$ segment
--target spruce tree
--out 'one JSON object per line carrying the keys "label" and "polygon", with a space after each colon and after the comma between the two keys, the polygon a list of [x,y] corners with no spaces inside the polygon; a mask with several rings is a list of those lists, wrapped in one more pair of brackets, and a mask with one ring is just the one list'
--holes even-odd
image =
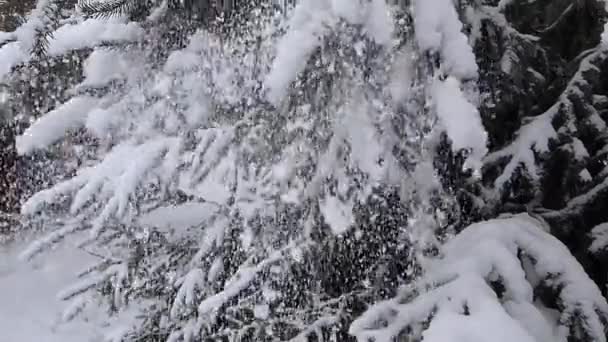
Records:
{"label": "spruce tree", "polygon": [[[15,31],[1,35],[0,54],[7,62],[0,69],[0,80],[10,85],[12,110],[25,114],[27,129],[14,140],[17,153],[35,162],[22,168],[29,170],[52,169],[21,208],[23,227],[38,227],[40,236],[22,255],[29,260],[61,243],[75,246],[96,257],[99,262],[78,274],[78,280],[58,295],[68,304],[62,318],[67,322],[101,308],[106,311],[107,341],[363,341],[481,339],[490,335],[486,322],[508,328],[516,340],[605,341],[608,309],[604,296],[605,220],[601,209],[605,199],[605,45],[599,41],[604,28],[604,4],[598,1],[554,2],[417,0],[413,1],[306,1],[278,6],[273,2],[142,1],[120,0],[71,2],[39,0]],[[501,215],[513,212],[526,212],[530,215]]]}
{"label": "spruce tree", "polygon": [[485,126],[488,130],[492,151],[485,160],[484,191],[485,210],[487,217],[502,212],[526,211],[541,217],[549,223],[553,234],[566,244],[605,293],[606,273],[602,260],[587,250],[594,239],[592,229],[608,219],[602,208],[606,200],[606,172],[605,168],[606,118],[603,107],[603,95],[606,91],[606,45],[602,38],[606,17],[605,4],[600,1],[563,1],[523,3],[518,0],[491,5],[480,5],[470,13],[472,31],[477,34],[476,45],[478,58],[483,69],[481,83],[487,90],[488,97],[482,107]]}

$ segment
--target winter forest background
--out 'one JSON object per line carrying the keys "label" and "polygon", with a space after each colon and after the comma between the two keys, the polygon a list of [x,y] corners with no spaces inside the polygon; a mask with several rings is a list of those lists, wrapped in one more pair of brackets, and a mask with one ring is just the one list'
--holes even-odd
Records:
{"label": "winter forest background", "polygon": [[[14,307],[0,305],[0,320],[16,315],[21,299],[40,310],[47,295],[61,300],[55,328],[86,323],[95,327],[91,341],[201,342],[208,341],[607,342],[608,329],[608,2],[604,0],[257,0],[0,0],[0,298],[16,297],[15,288],[29,289]],[[14,263],[42,265],[54,261],[68,277],[61,291],[45,294],[51,280],[5,286]],[[0,342],[17,342],[7,329],[30,329],[0,324]],[[7,250],[19,250],[19,259],[9,259]],[[47,335],[24,341],[51,340]]]}

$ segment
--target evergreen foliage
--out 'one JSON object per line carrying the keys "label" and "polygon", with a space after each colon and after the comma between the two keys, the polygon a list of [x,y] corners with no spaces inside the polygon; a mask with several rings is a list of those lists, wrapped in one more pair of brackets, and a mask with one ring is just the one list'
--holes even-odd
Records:
{"label": "evergreen foliage", "polygon": [[[106,341],[453,341],[494,339],[498,328],[511,331],[504,341],[607,341],[606,254],[607,134],[606,62],[608,42],[602,41],[606,10],[601,1],[478,1],[424,0],[400,1],[309,0],[277,6],[275,2],[229,1],[38,0],[17,28],[0,33],[0,79],[9,90],[7,136],[16,138],[2,149],[2,165],[23,169],[24,194],[10,200],[13,207],[22,198],[20,225],[41,235],[21,256],[29,261],[58,244],[70,244],[98,258],[97,263],[77,274],[77,281],[57,295],[68,304],[61,318],[67,323],[104,309]],[[18,183],[15,170],[0,189]]]}

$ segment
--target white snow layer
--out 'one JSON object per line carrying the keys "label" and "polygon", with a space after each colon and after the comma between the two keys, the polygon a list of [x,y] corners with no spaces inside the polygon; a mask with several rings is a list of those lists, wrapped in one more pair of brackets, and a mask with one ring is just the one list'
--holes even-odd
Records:
{"label": "white snow layer", "polygon": [[458,16],[452,0],[416,0],[414,3],[414,19],[416,40],[419,46],[423,50],[434,51],[440,52],[443,66],[448,73],[462,80],[465,79],[476,78],[478,69],[472,48],[468,43],[467,36],[462,32],[463,26]]}
{"label": "white snow layer", "polygon": [[210,218],[218,209],[217,205],[206,203],[190,202],[174,206],[165,206],[157,208],[137,218],[140,225],[156,227],[162,231],[174,230],[181,231],[200,225]]}
{"label": "white snow layer", "polygon": [[13,67],[28,58],[28,54],[21,47],[21,42],[11,42],[6,44],[0,48],[0,79],[10,72]]}
{"label": "white snow layer", "polygon": [[53,35],[54,38],[50,41],[49,52],[52,55],[61,55],[68,51],[94,46],[104,42],[111,42],[130,41],[135,40],[143,34],[143,29],[135,22],[124,23],[117,18],[108,20],[96,19],[88,19],[80,23],[61,26]]}
{"label": "white snow layer", "polygon": [[17,152],[23,155],[30,153],[37,149],[44,149],[64,136],[68,130],[79,128],[84,124],[87,117],[88,111],[95,107],[98,100],[92,97],[75,97],[40,118],[25,131],[21,136],[17,137],[16,142]]}
{"label": "white snow layer", "polygon": [[[547,341],[566,342],[568,327],[562,325],[578,315],[585,317],[585,323],[581,326],[593,341],[606,341],[602,321],[608,318],[608,304],[595,284],[565,246],[557,239],[542,229],[541,223],[525,214],[473,224],[444,245],[441,258],[429,267],[428,272],[417,287],[421,294],[412,300],[402,301],[400,297],[376,304],[351,325],[350,332],[363,342],[371,338],[377,342],[391,342],[406,326],[423,327],[425,321],[435,313],[427,330],[423,332],[425,342],[466,341],[470,342],[507,341],[543,342]],[[558,294],[562,309],[558,315],[549,314],[549,310],[534,301],[533,291],[541,279],[561,290]],[[491,281],[499,281],[505,289],[500,299],[491,286]]]}
{"label": "white snow layer", "polygon": [[[143,34],[143,30],[137,23],[124,23],[117,18],[107,20],[97,19],[88,19],[78,23],[63,25],[55,31],[49,41],[48,54],[52,56],[58,56],[70,51],[97,45],[103,42],[113,42],[130,41],[135,40]],[[0,48],[0,79],[4,78],[12,68],[20,63],[27,62],[30,57],[30,51],[34,43],[33,39],[33,34],[27,33],[36,27],[26,23],[15,32],[16,41],[6,44]],[[29,18],[34,22],[38,20],[35,18]]]}
{"label": "white snow layer", "polygon": [[95,50],[88,57],[84,64],[83,72],[85,78],[82,85],[95,86],[102,86],[111,81],[122,78],[129,70],[129,66],[122,53],[114,50]]}
{"label": "white snow layer", "polygon": [[18,260],[17,254],[22,246],[18,244],[0,247],[0,340],[4,342],[87,342],[96,336],[97,329],[92,323],[76,322],[66,325],[60,325],[60,313],[65,304],[56,297],[56,293],[62,288],[74,280],[74,270],[88,266],[92,258],[83,252],[65,247],[61,247],[46,254],[43,260],[36,261],[32,264]]}
{"label": "white snow layer", "polygon": [[471,152],[468,158],[465,167],[479,171],[482,165],[482,158],[487,154],[487,135],[481,121],[480,114],[476,107],[466,95],[461,86],[461,82],[477,78],[478,68],[472,48],[468,42],[467,36],[462,32],[463,26],[454,7],[452,0],[415,0],[414,5],[414,21],[416,42],[421,50],[438,53],[441,58],[441,65],[442,71],[449,76],[443,81],[438,79],[434,81],[432,92],[438,116],[452,142],[453,151],[470,148]]}
{"label": "white snow layer", "polygon": [[305,67],[310,56],[322,43],[324,37],[341,19],[353,24],[358,24],[363,26],[367,34],[379,44],[388,45],[391,41],[394,26],[388,6],[384,0],[357,1],[349,0],[310,0],[299,2],[294,11],[293,15],[288,23],[287,33],[282,37],[276,49],[276,55],[270,72],[266,78],[265,85],[268,90],[268,97],[270,101],[276,104],[284,98],[291,83]]}
{"label": "white snow layer", "polygon": [[460,83],[455,77],[449,77],[444,81],[436,80],[433,90],[434,99],[438,117],[445,128],[449,137],[452,141],[452,146],[454,150],[466,149],[470,148],[472,151],[467,160],[467,166],[477,170],[481,168],[482,158],[487,154],[487,134],[482,124],[479,112],[476,107],[469,102],[466,98],[460,87]]}
{"label": "white snow layer", "polygon": [[591,233],[592,243],[589,249],[592,253],[596,253],[605,252],[608,248],[608,223],[604,223],[592,228]]}
{"label": "white snow layer", "polygon": [[[96,107],[97,101],[93,97],[75,97],[38,119],[23,135],[17,138],[17,149],[20,154],[28,154],[37,149],[42,149],[47,147],[63,137],[68,130],[80,128],[85,124],[90,130],[99,135],[104,134],[108,126],[109,115],[100,115],[98,110],[92,118],[87,118],[88,113]],[[52,56],[58,56],[70,51],[97,45],[103,42],[116,42],[137,40],[143,33],[142,27],[135,23],[123,23],[119,17],[107,20],[89,19],[73,24],[63,25],[54,32],[49,42],[48,53]],[[85,80],[82,85],[91,86],[101,85],[112,80],[118,78],[130,68],[118,53],[109,51],[94,51],[86,61],[84,72]],[[28,61],[30,57],[29,52],[33,43],[32,39],[25,39],[29,36],[18,30],[26,30],[21,28],[16,31],[17,41],[6,44],[0,48],[0,79],[7,75],[14,66]]]}

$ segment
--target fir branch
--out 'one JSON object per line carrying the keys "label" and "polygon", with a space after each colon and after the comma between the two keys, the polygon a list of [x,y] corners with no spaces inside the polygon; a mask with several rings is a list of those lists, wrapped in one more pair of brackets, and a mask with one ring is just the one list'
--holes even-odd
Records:
{"label": "fir branch", "polygon": [[60,25],[63,18],[63,10],[69,8],[75,4],[76,0],[47,0],[49,1],[38,0],[37,9],[41,12],[37,14],[41,16],[37,19],[43,24],[35,27],[34,42],[30,52],[34,60],[46,59],[50,40],[53,39],[53,34]]}
{"label": "fir branch", "polygon": [[85,0],[79,3],[79,7],[83,14],[88,17],[99,18],[108,18],[132,14],[140,5],[137,0],[111,0],[107,1],[91,0]]}

